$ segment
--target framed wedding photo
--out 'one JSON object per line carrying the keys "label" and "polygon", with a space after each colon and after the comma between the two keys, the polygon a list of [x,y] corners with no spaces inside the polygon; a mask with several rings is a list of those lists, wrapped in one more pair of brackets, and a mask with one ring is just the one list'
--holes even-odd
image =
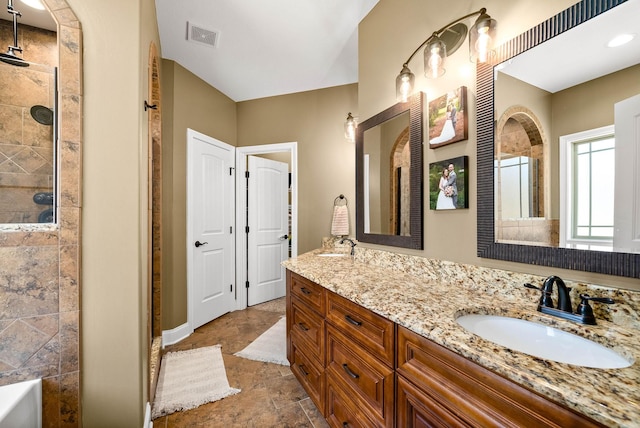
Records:
{"label": "framed wedding photo", "polygon": [[430,208],[433,210],[441,210],[464,209],[469,207],[468,186],[468,178],[469,174],[468,165],[468,156],[457,157],[429,164],[429,194]]}
{"label": "framed wedding photo", "polygon": [[428,103],[428,110],[429,147],[433,149],[439,147],[456,142],[466,140],[468,136],[467,103],[467,89],[464,85],[433,100]]}

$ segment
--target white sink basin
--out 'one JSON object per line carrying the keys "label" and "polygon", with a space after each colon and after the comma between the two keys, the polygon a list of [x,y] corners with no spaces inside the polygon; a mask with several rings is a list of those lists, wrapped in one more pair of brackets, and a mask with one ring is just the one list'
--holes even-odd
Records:
{"label": "white sink basin", "polygon": [[623,368],[632,365],[629,361],[614,351],[597,343],[574,334],[533,322],[514,318],[500,316],[475,314],[458,317],[456,321],[467,330],[487,340],[514,350],[533,356],[548,360],[580,366],[595,368]]}
{"label": "white sink basin", "polygon": [[319,253],[321,254],[317,254],[317,256],[324,257],[343,257],[347,255],[348,254],[340,253]]}

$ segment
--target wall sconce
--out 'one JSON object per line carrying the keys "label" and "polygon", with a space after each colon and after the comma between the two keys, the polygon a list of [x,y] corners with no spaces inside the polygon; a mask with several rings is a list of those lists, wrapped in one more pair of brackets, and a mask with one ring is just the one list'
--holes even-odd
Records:
{"label": "wall sconce", "polygon": [[[469,60],[476,63],[486,62],[490,56],[496,29],[497,21],[491,18],[486,12],[486,7],[464,16],[453,21],[435,32],[422,43],[417,48],[403,64],[402,69],[396,80],[396,89],[397,101],[406,102],[413,92],[415,77],[407,65],[420,49],[424,47],[424,72],[426,78],[437,78],[442,76],[446,71],[444,67],[446,57],[452,55],[462,44],[469,31]],[[461,21],[479,15],[470,31]]]}
{"label": "wall sconce", "polygon": [[355,137],[357,125],[357,119],[352,116],[351,112],[349,112],[344,125],[345,137],[349,142],[354,143],[355,141]]}

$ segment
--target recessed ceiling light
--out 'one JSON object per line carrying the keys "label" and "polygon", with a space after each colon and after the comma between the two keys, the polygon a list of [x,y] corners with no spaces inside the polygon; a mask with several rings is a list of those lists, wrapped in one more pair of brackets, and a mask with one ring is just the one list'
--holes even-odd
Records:
{"label": "recessed ceiling light", "polygon": [[42,4],[40,0],[21,0],[22,3],[26,5],[35,9],[41,10],[45,10],[45,8],[43,4]]}
{"label": "recessed ceiling light", "polygon": [[607,46],[610,47],[617,47],[625,44],[630,42],[635,36],[635,34],[622,34],[615,37],[608,42]]}

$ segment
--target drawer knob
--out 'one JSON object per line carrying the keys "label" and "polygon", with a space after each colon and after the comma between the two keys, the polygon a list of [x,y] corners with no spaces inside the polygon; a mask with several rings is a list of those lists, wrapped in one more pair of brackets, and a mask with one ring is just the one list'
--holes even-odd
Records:
{"label": "drawer knob", "polygon": [[302,288],[300,289],[305,295],[309,295],[313,293],[312,292],[308,290],[304,287],[300,287]]}
{"label": "drawer knob", "polygon": [[359,377],[359,375],[355,373],[350,369],[346,363],[342,364],[342,366],[345,371],[348,375],[354,379],[358,379]]}
{"label": "drawer knob", "polygon": [[357,326],[361,326],[362,324],[363,323],[352,318],[348,315],[345,315],[345,320],[353,325]]}
{"label": "drawer knob", "polygon": [[342,424],[343,428],[348,428],[349,424],[348,422],[344,421]]}
{"label": "drawer knob", "polygon": [[299,321],[298,326],[304,331],[308,331],[309,329],[304,323],[300,322]]}

